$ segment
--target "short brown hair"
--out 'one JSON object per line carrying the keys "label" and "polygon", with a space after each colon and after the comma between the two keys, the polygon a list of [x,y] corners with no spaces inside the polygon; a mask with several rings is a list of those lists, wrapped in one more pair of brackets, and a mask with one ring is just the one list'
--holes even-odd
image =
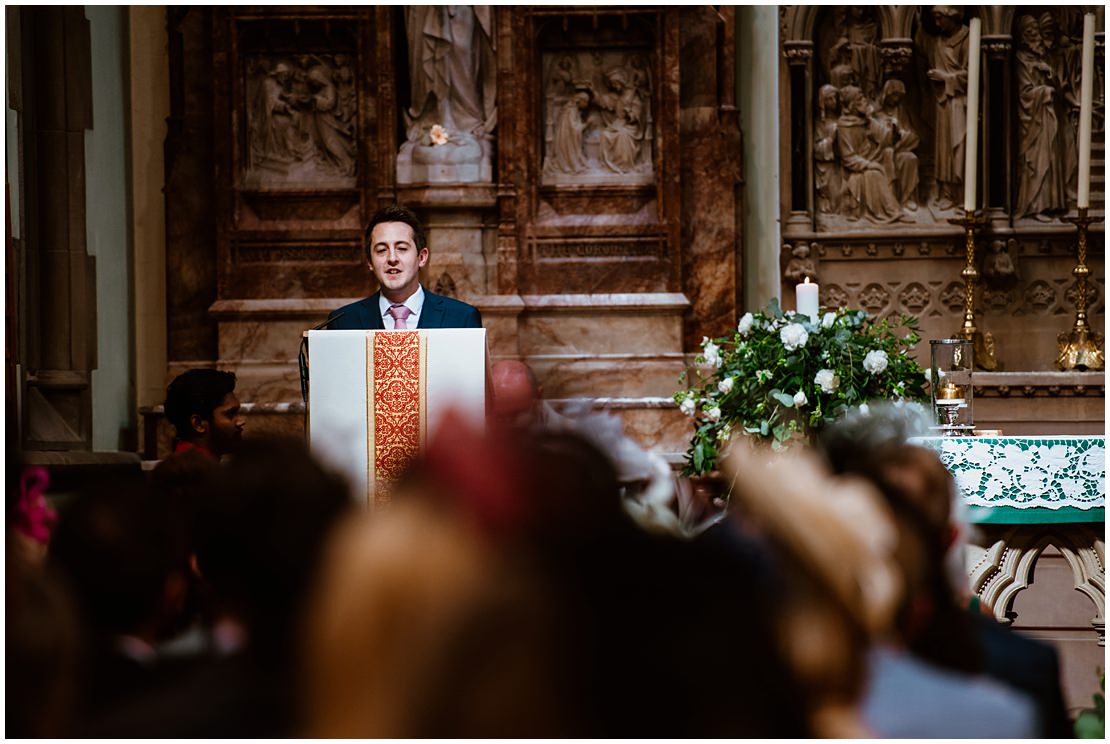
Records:
{"label": "short brown hair", "polygon": [[373,215],[364,232],[363,240],[364,254],[368,260],[371,254],[371,233],[376,225],[389,222],[399,222],[409,225],[413,231],[414,241],[418,251],[427,247],[427,241],[424,229],[419,220],[413,212],[405,207],[398,204],[393,204],[380,209]]}

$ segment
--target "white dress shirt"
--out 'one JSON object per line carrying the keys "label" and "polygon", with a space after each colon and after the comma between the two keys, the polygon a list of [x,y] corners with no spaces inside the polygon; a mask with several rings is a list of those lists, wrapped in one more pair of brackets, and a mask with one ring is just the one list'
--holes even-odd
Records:
{"label": "white dress shirt", "polygon": [[[425,297],[424,289],[419,284],[417,290],[402,303],[411,311],[411,315],[406,319],[407,330],[413,330],[417,328]],[[379,299],[379,306],[382,317],[384,328],[391,331],[395,329],[395,319],[388,311],[393,304],[381,293]]]}

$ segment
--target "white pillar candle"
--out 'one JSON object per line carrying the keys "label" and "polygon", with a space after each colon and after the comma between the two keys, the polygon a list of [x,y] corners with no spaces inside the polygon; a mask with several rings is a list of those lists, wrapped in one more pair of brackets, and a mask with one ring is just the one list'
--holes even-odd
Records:
{"label": "white pillar candle", "polygon": [[1078,143],[1079,157],[1077,206],[1081,208],[1089,208],[1090,178],[1090,156],[1092,135],[1093,81],[1095,14],[1087,13],[1084,18],[1081,77],[1080,108]]}
{"label": "white pillar candle", "polygon": [[966,138],[965,143],[964,192],[964,207],[966,212],[970,213],[974,211],[976,204],[978,138],[980,58],[981,20],[973,17],[970,22],[968,61]]}
{"label": "white pillar candle", "polygon": [[801,315],[808,315],[814,323],[818,322],[819,316],[819,285],[815,283],[810,283],[809,277],[805,277],[805,282],[796,285],[796,312]]}

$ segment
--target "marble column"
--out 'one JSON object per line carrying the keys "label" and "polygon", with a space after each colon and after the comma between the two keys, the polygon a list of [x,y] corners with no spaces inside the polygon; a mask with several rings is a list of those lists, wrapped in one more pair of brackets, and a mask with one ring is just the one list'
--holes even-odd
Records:
{"label": "marble column", "polygon": [[764,306],[769,299],[779,295],[779,248],[781,241],[780,213],[779,70],[779,36],[776,6],[741,6],[736,8],[737,18],[736,64],[741,128],[744,133],[743,156],[746,184],[759,184],[759,189],[745,188],[742,241],[745,248],[742,272],[744,279],[744,301],[741,310],[753,310]]}

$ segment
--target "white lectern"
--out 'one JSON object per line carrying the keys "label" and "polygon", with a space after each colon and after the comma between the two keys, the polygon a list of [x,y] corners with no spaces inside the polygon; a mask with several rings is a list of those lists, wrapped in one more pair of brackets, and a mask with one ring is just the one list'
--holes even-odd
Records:
{"label": "white lectern", "polygon": [[485,329],[431,329],[403,331],[329,330],[308,332],[309,365],[308,437],[313,453],[324,463],[348,477],[354,497],[374,508],[389,503],[391,485],[413,458],[420,454],[446,412],[452,410],[483,431],[489,396],[489,360]]}

